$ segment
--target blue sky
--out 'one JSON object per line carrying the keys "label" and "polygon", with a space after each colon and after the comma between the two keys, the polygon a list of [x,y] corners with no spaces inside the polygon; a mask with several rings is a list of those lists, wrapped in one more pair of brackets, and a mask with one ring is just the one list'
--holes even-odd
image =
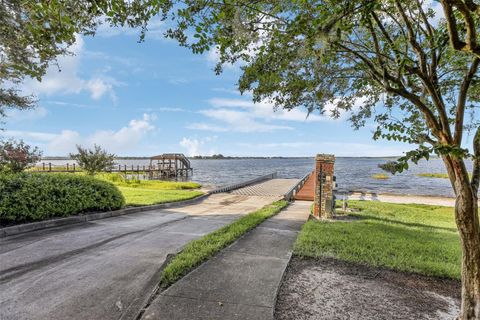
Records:
{"label": "blue sky", "polygon": [[216,59],[215,51],[202,55],[195,55],[175,42],[162,38],[163,26],[161,22],[153,22],[144,43],[138,43],[138,30],[102,28],[95,37],[78,37],[77,42],[72,48],[75,55],[58,58],[59,68],[53,65],[41,83],[29,79],[24,87],[25,91],[34,93],[40,99],[36,110],[9,112],[6,122],[4,135],[22,139],[41,148],[45,155],[65,155],[75,150],[75,144],[90,146],[95,143],[118,155],[129,156],[146,156],[168,152],[180,152],[190,155],[209,155],[215,153],[234,156],[312,156],[318,153],[333,153],[339,156],[398,156],[410,148],[403,144],[371,140],[372,125],[355,132],[345,118],[335,120],[314,113],[307,118],[302,107],[290,112],[280,111],[274,112],[270,103],[253,104],[248,94],[241,96],[234,87],[240,73],[237,67],[228,66],[222,75],[216,76],[213,70]]}

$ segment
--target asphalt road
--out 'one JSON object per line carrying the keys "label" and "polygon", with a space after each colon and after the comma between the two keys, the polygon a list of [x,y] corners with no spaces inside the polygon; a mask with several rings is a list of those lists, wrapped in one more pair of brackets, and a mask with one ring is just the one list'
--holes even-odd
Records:
{"label": "asphalt road", "polygon": [[[0,320],[19,319],[129,319],[142,307],[158,281],[160,268],[169,254],[177,252],[186,243],[218,228],[245,214],[274,201],[277,197],[271,195],[267,196],[232,194],[215,194],[197,204],[181,207],[149,211],[69,226],[43,230],[0,239]],[[284,186],[281,191],[296,183],[296,179],[282,182]]]}

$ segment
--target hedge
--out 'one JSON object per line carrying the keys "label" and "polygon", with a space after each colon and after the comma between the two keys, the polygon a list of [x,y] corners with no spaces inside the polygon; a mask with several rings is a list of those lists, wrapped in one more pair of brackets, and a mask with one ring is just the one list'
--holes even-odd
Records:
{"label": "hedge", "polygon": [[23,173],[18,174],[0,174],[0,221],[2,225],[7,224],[42,220],[54,217],[63,217],[86,212],[115,210],[125,206],[125,201],[123,196],[115,186],[105,181],[98,180],[93,177],[67,174]]}

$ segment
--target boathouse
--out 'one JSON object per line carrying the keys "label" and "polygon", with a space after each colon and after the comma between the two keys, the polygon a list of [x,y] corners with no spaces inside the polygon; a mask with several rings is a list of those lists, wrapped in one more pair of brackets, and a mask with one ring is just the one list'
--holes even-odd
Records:
{"label": "boathouse", "polygon": [[184,154],[174,153],[168,153],[160,155],[154,156],[150,158],[149,173],[149,179],[156,179],[171,178],[176,177],[183,176],[187,177],[188,175],[193,173],[193,169],[189,160]]}

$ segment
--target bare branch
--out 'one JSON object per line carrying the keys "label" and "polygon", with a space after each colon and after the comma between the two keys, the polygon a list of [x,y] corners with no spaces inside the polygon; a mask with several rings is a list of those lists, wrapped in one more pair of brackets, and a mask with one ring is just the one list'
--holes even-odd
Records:
{"label": "bare branch", "polygon": [[455,121],[455,131],[454,142],[456,145],[460,145],[462,140],[465,109],[468,91],[470,87],[471,82],[477,71],[480,63],[480,58],[476,57],[473,61],[466,75],[462,82],[459,92],[457,104],[457,111]]}

